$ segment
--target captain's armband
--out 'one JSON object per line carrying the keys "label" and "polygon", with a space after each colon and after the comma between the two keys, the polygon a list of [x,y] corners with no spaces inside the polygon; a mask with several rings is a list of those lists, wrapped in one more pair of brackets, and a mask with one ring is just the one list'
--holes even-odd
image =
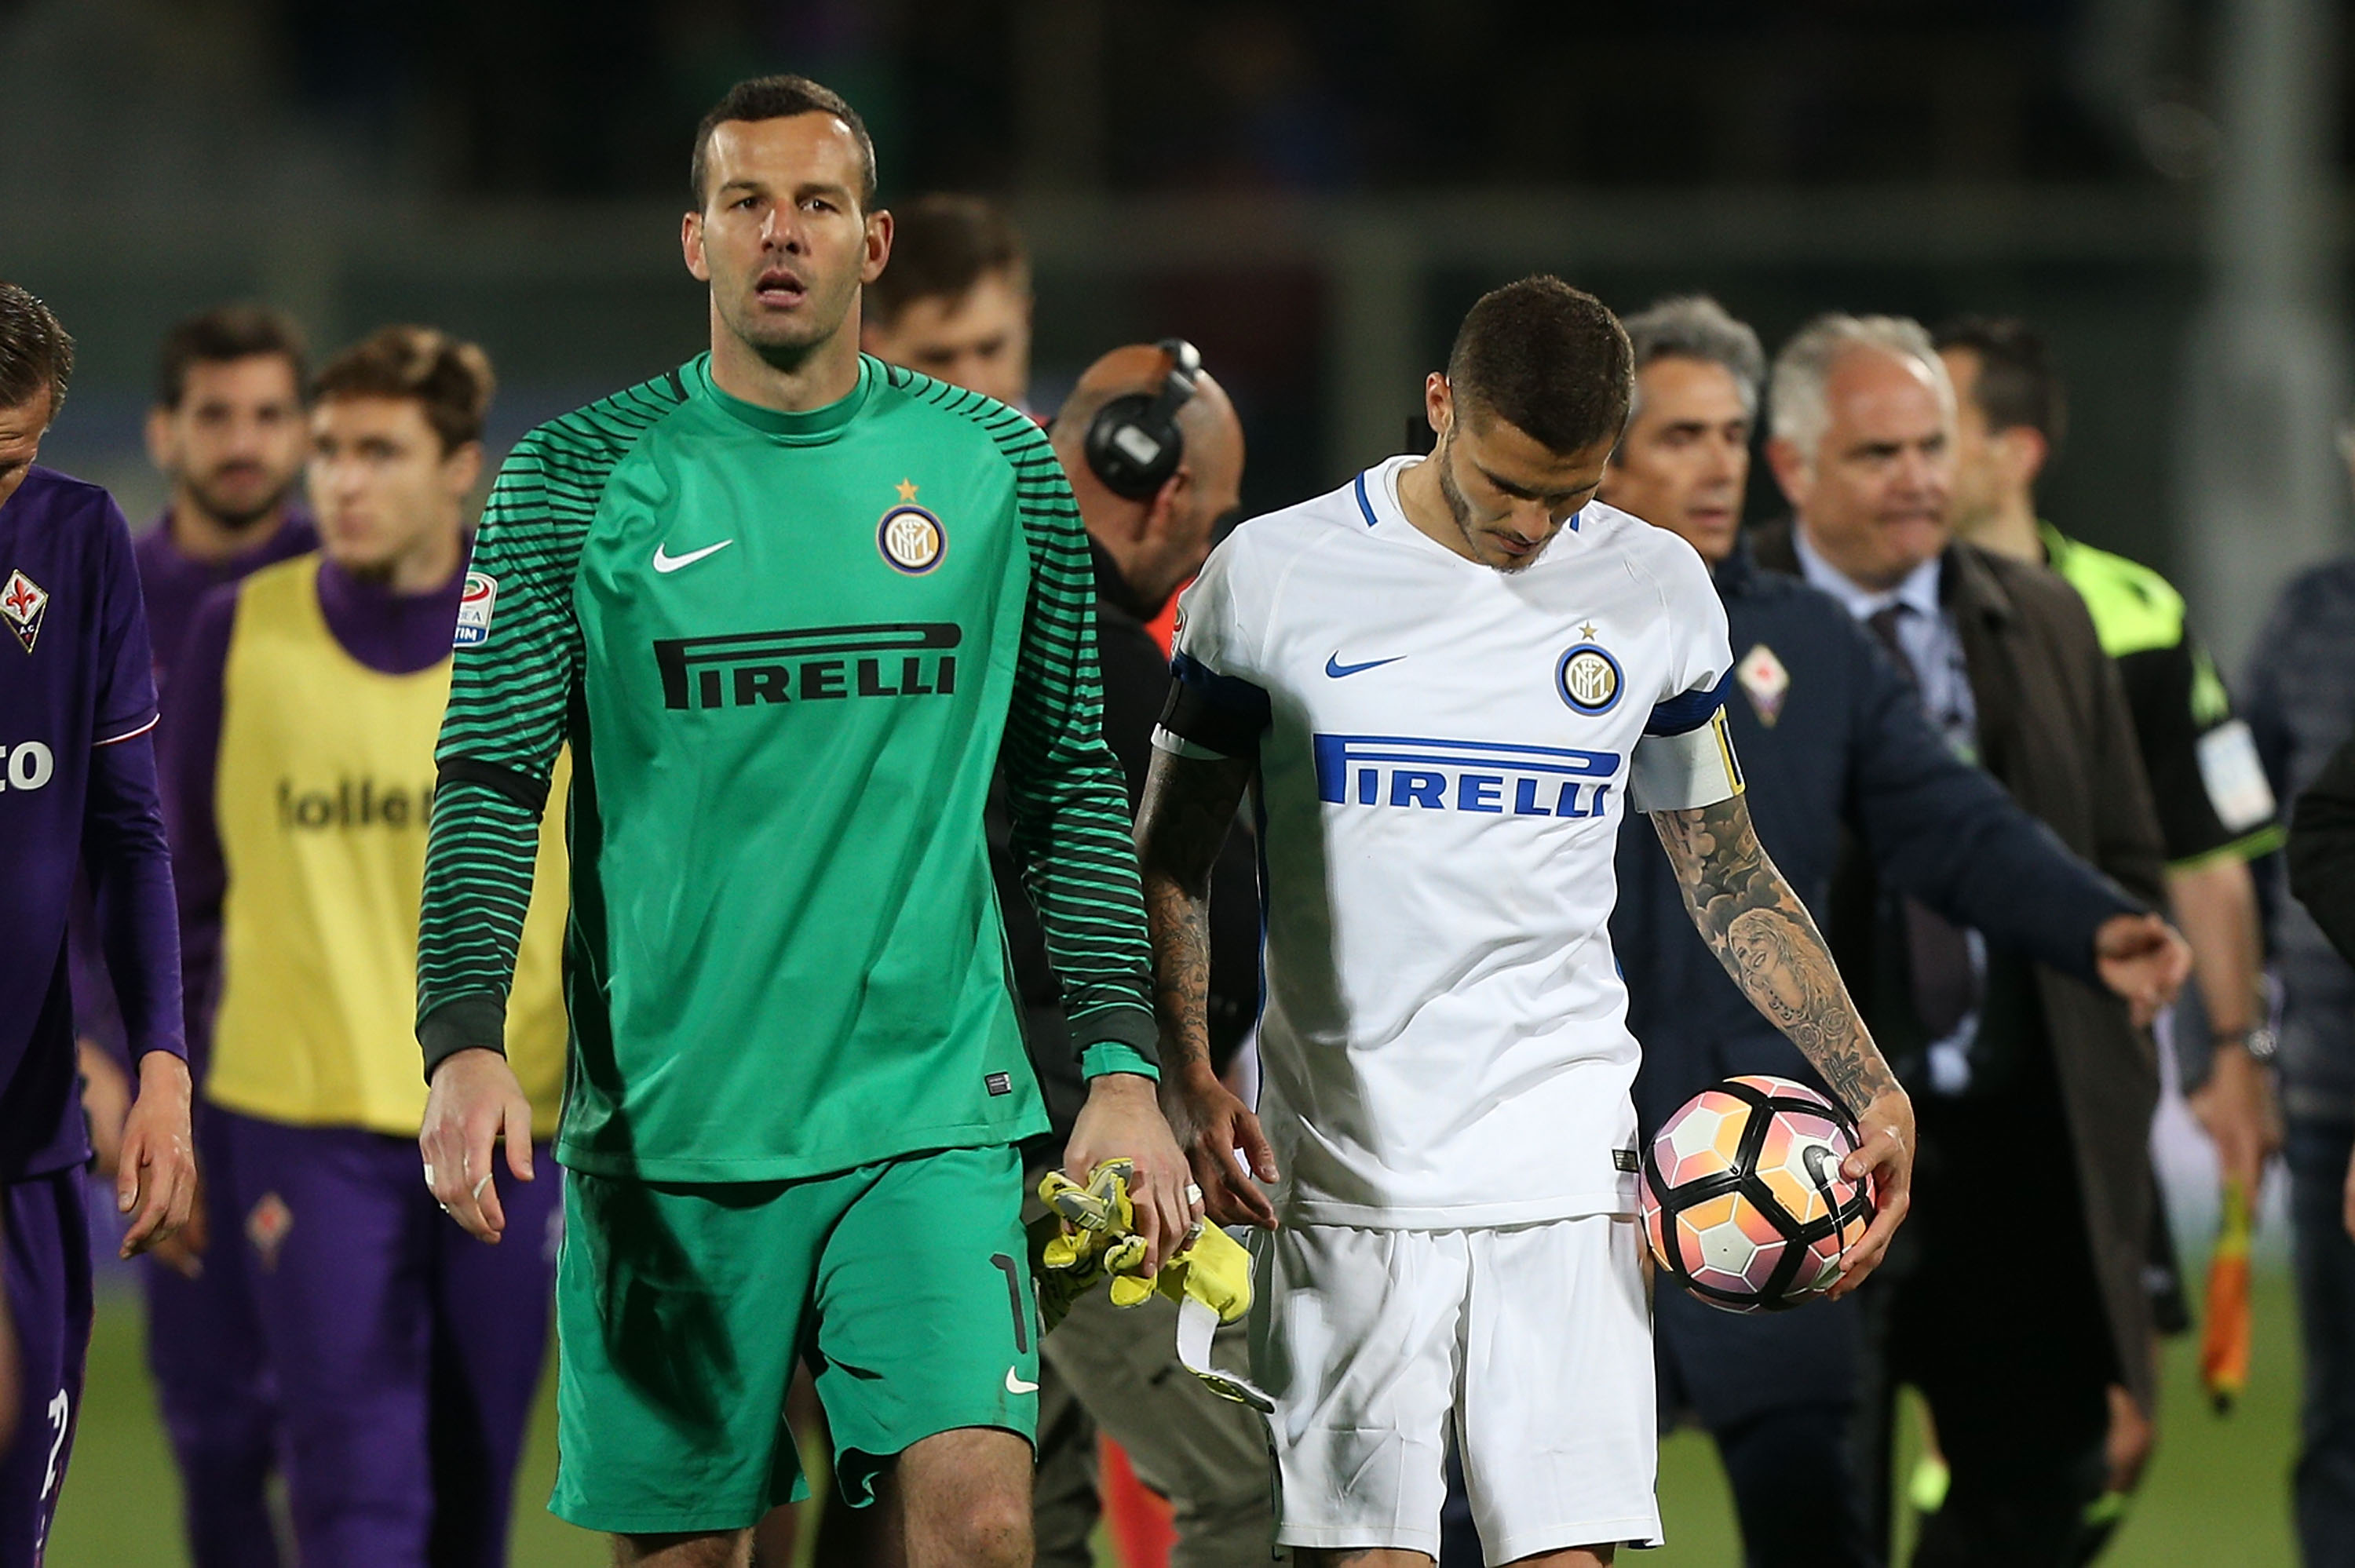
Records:
{"label": "captain's armband", "polygon": [[1172,684],[1152,738],[1156,747],[1182,757],[1209,759],[1256,758],[1260,736],[1270,726],[1272,710],[1267,692],[1248,680],[1219,674],[1182,652],[1172,657]]}
{"label": "captain's armband", "polygon": [[1631,764],[1629,800],[1634,808],[1648,812],[1695,810],[1724,801],[1742,793],[1745,784],[1724,714],[1724,683],[1712,691],[1690,693],[1656,707],[1653,719],[1635,747]]}

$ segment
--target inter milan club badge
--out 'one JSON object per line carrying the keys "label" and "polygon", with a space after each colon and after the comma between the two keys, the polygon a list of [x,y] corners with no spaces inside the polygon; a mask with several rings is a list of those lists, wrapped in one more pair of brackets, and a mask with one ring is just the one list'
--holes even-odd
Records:
{"label": "inter milan club badge", "polygon": [[4,586],[0,586],[0,619],[4,619],[26,652],[31,653],[40,631],[50,596],[20,570],[12,570]]}
{"label": "inter milan club badge", "polygon": [[1593,641],[1597,631],[1590,621],[1579,629],[1580,641],[1563,653],[1557,665],[1557,687],[1563,700],[1574,712],[1589,716],[1598,716],[1613,710],[1621,696],[1623,674],[1614,658]]}
{"label": "inter milan club badge", "polygon": [[914,503],[919,487],[904,479],[897,487],[900,502],[885,512],[879,522],[878,543],[881,554],[895,569],[909,575],[922,575],[935,567],[945,552],[945,533],[937,515]]}
{"label": "inter milan club badge", "polygon": [[1765,727],[1774,726],[1790,689],[1791,678],[1786,668],[1770,648],[1762,643],[1754,646],[1736,665],[1736,678]]}

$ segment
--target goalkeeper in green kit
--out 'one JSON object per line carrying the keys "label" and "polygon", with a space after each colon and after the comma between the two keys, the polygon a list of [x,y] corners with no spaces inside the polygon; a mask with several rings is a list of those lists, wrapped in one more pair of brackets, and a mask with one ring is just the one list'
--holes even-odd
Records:
{"label": "goalkeeper in green kit", "polygon": [[1009,996],[982,820],[1002,741],[1016,832],[1092,1090],[1067,1154],[1072,1174],[1128,1159],[1148,1271],[1180,1246],[1201,1208],[1157,1105],[1148,959],[1121,775],[1099,735],[1091,558],[1070,491],[1043,434],[1017,411],[858,355],[860,288],[887,264],[892,222],[876,205],[872,145],[851,107],[815,82],[773,77],[739,84],[698,129],[684,254],[710,291],[710,354],[532,431],[508,458],[489,503],[464,589],[420,919],[420,1036],[432,1090],[420,1144],[436,1200],[485,1242],[500,1239],[499,1180],[531,1180],[528,1108],[500,1052],[506,997],[550,768],[570,745],[572,892],[566,968],[572,1034],[559,1160],[567,1230],[559,1268],[560,1517],[614,1535],[620,1563],[743,1564],[755,1520],[804,1489],[783,1405],[796,1356],[813,1365],[850,1501],[884,1497],[912,1565],[1028,1563],[1038,1325],[1021,1228],[1018,1140],[1048,1129]]}

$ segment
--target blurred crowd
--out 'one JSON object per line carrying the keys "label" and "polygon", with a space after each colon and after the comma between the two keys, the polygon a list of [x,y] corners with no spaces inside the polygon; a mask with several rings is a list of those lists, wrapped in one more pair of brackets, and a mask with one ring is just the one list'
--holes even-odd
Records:
{"label": "blurred crowd", "polygon": [[[2213,167],[2216,132],[2205,63],[2216,56],[2217,8],[2177,0],[2130,7],[2058,0],[1868,6],[1833,0],[1779,5],[1707,0],[1607,10],[1492,0],[1458,6],[1438,31],[1412,6],[1236,1],[1097,6],[1058,0],[692,0],[378,7],[245,1],[189,11],[133,0],[19,0],[0,9],[26,58],[76,66],[166,100],[192,75],[289,132],[319,132],[356,151],[362,164],[438,192],[619,196],[668,189],[663,135],[730,81],[776,58],[792,58],[851,92],[905,186],[1329,191],[1477,182],[1508,188],[1551,183],[1569,168],[1582,180],[1627,185],[1743,181],[2191,179]],[[1076,127],[1084,147],[1049,145]]]}

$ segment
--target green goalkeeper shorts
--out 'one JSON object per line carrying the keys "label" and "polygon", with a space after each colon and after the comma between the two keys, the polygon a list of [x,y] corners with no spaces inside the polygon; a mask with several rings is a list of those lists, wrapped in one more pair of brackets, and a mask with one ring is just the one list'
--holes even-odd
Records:
{"label": "green goalkeeper shorts", "polygon": [[875,1478],[891,1458],[925,1436],[964,1427],[1000,1427],[1031,1441],[1037,1416],[1038,1323],[1019,1219],[1023,1171],[1014,1148],[996,1147],[921,1154],[813,1180],[673,1185],[565,1171],[565,1234],[558,1267],[559,1469],[550,1510],[581,1528],[623,1534],[724,1531],[751,1526],[773,1506],[808,1495],[783,1409],[797,1354],[809,1361],[832,1433],[841,1493],[855,1506],[872,1500]]}

